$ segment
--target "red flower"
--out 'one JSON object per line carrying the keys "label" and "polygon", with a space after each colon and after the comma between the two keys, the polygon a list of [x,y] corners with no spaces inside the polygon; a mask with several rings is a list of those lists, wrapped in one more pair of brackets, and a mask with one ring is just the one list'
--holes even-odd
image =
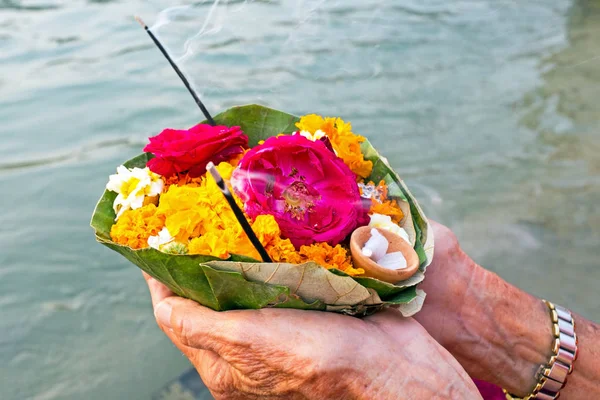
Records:
{"label": "red flower", "polygon": [[187,172],[191,177],[197,177],[203,175],[207,164],[211,161],[216,164],[230,159],[234,156],[243,152],[248,146],[248,138],[242,131],[240,127],[214,126],[203,124],[199,124],[187,130],[164,129],[159,135],[150,138],[150,143],[144,148],[145,152],[152,153],[155,157],[146,164],[152,172],[167,177],[179,173]]}

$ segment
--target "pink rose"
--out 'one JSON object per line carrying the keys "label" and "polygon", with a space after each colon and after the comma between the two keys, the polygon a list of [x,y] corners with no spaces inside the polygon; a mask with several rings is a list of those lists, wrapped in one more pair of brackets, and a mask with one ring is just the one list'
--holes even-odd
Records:
{"label": "pink rose", "polygon": [[368,224],[367,209],[363,206],[355,175],[322,141],[313,142],[299,135],[268,138],[265,143],[250,150],[242,159],[238,168],[234,171],[231,182],[236,194],[244,201],[246,213],[252,218],[264,214],[272,214],[278,223],[284,237],[289,238],[296,247],[317,242],[326,242],[332,245],[340,244],[356,227]]}
{"label": "pink rose", "polygon": [[145,152],[152,153],[155,157],[146,164],[151,171],[166,177],[179,173],[187,172],[191,177],[198,177],[205,173],[206,164],[211,161],[216,164],[230,159],[234,156],[243,152],[248,146],[248,138],[242,131],[240,127],[214,126],[203,124],[199,124],[187,130],[164,129],[159,135],[150,138],[150,143],[144,148]]}

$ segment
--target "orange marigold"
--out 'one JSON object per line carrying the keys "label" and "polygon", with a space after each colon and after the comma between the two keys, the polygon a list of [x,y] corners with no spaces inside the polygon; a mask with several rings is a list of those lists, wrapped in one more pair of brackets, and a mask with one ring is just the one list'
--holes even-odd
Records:
{"label": "orange marigold", "polygon": [[[163,192],[166,192],[171,185],[181,186],[198,187],[203,185],[206,179],[206,173],[198,177],[191,177],[186,173],[179,173],[168,177],[160,176],[165,183]],[[227,162],[223,162],[219,164],[218,168],[224,179],[229,180],[233,170],[249,149],[245,149],[243,153],[235,156]]]}
{"label": "orange marigold", "polygon": [[153,204],[148,204],[140,208],[124,212],[117,222],[111,228],[110,234],[113,241],[119,244],[128,246],[134,249],[148,248],[148,237],[157,235],[164,226],[165,220],[164,216],[157,214],[157,207]]}
{"label": "orange marigold", "polygon": [[332,146],[337,154],[352,171],[359,177],[364,179],[371,175],[373,166],[373,162],[365,160],[360,148],[360,144],[365,141],[364,137],[353,133],[351,124],[345,122],[340,118],[324,118],[315,114],[311,114],[302,117],[296,126],[299,130],[309,132],[313,135],[316,131],[320,130],[326,134],[331,142]]}
{"label": "orange marigold", "polygon": [[391,217],[394,223],[399,224],[404,216],[402,211],[395,200],[387,200],[381,203],[375,200],[372,200],[372,204],[370,208],[369,214],[379,214],[386,215]]}
{"label": "orange marigold", "polygon": [[322,266],[329,269],[336,268],[343,270],[350,266],[351,266],[351,261],[347,251],[339,244],[334,247],[324,242],[310,245],[301,246],[299,253],[308,261],[313,261]]}
{"label": "orange marigold", "polygon": [[243,149],[245,150],[241,153],[235,156],[227,162],[230,164],[234,167],[237,167],[239,163],[243,157],[250,149],[249,148],[247,149]]}
{"label": "orange marigold", "polygon": [[203,177],[198,177],[192,178],[186,173],[182,174],[175,174],[171,176],[167,177],[161,176],[165,184],[164,187],[164,192],[166,192],[171,185],[197,187],[201,185]]}
{"label": "orange marigold", "polygon": [[364,195],[365,190],[368,188],[372,203],[370,209],[369,214],[380,214],[390,216],[395,224],[399,224],[405,215],[395,199],[388,199],[388,187],[384,180],[381,180],[377,186],[372,181],[364,185],[360,184],[361,195]]}

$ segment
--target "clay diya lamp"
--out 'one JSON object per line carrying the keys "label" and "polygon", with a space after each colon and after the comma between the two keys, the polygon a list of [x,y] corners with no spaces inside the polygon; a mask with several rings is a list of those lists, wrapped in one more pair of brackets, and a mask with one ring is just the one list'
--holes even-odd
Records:
{"label": "clay diya lamp", "polygon": [[407,241],[397,234],[383,229],[375,228],[389,243],[387,253],[397,252],[401,252],[406,261],[406,268],[392,269],[380,266],[372,259],[363,254],[362,250],[365,244],[371,237],[371,231],[374,227],[364,226],[357,229],[352,233],[350,241],[350,247],[353,263],[355,268],[362,268],[365,272],[365,276],[370,277],[393,284],[409,278],[415,274],[419,267],[419,258],[417,253]]}

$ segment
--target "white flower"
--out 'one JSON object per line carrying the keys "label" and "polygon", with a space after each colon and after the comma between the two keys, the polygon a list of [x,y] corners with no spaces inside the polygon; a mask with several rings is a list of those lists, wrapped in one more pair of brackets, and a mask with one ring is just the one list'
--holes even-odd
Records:
{"label": "white flower", "polygon": [[144,204],[145,197],[153,197],[158,195],[163,191],[164,183],[159,175],[152,172],[147,167],[142,169],[138,168],[129,169],[124,166],[119,166],[116,174],[110,176],[106,188],[111,191],[118,193],[113,205],[117,219],[127,210],[141,208]]}
{"label": "white flower", "polygon": [[387,230],[399,235],[406,241],[410,244],[410,239],[406,231],[402,228],[393,222],[390,216],[375,213],[370,216],[370,221],[369,226],[371,227],[383,229]]}
{"label": "white flower", "polygon": [[300,134],[300,135],[312,141],[316,141],[326,136],[326,133],[319,129],[313,134],[312,134],[308,131],[304,130],[297,133]]}
{"label": "white flower", "polygon": [[174,237],[172,237],[170,233],[165,226],[159,233],[159,234],[155,236],[150,236],[148,239],[148,245],[155,249],[160,250],[163,245],[170,243],[174,241]]}
{"label": "white flower", "polygon": [[188,249],[186,245],[180,242],[177,242],[174,237],[172,237],[170,233],[166,227],[163,227],[159,234],[155,236],[150,236],[148,239],[148,244],[150,247],[165,253],[172,254],[188,254]]}

